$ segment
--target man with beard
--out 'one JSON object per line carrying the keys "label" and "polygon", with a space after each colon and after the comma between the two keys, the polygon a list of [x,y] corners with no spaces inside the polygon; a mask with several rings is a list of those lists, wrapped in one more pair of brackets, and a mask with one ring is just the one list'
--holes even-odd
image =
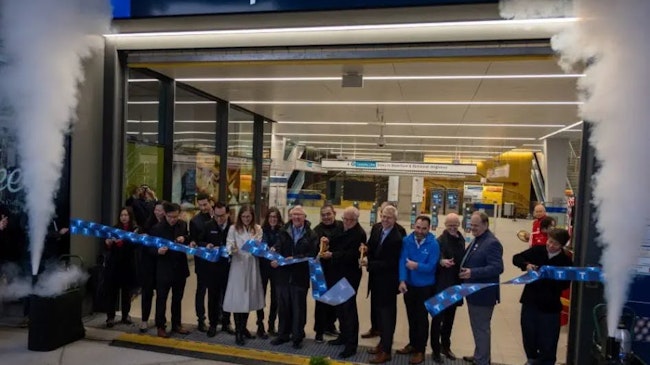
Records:
{"label": "man with beard", "polygon": [[356,293],[360,284],[362,273],[358,262],[359,252],[359,247],[366,242],[367,235],[358,222],[359,216],[359,210],[354,207],[347,207],[343,213],[343,232],[330,241],[328,250],[320,254],[322,266],[327,264],[331,281],[335,283],[345,277],[355,291],[355,295],[343,303],[335,307],[337,316],[340,323],[341,333],[337,339],[328,341],[329,345],[345,345],[343,351],[338,354],[339,358],[347,358],[356,354],[358,343],[359,323],[356,302]]}
{"label": "man with beard", "polygon": [[402,242],[403,236],[396,226],[398,213],[396,207],[388,206],[383,209],[381,219],[381,225],[373,227],[367,246],[367,256],[361,260],[361,265],[366,266],[369,274],[369,288],[372,293],[371,300],[371,311],[375,310],[378,318],[380,335],[380,341],[378,345],[368,350],[369,354],[376,355],[368,361],[372,364],[380,364],[391,360],[391,353],[397,313],[397,298],[399,282],[399,261],[402,248]]}
{"label": "man with beard", "polygon": [[[226,258],[220,257],[217,262],[204,261],[202,264],[202,274],[204,278],[208,294],[208,309],[209,327],[207,331],[207,337],[214,337],[216,334],[216,328],[219,321],[221,321],[221,330],[234,335],[234,331],[230,325],[230,313],[223,312],[223,300],[227,284],[230,267],[229,260]],[[203,231],[197,242],[198,246],[205,247],[209,249],[218,249],[223,246],[226,246],[226,238],[231,225],[229,218],[229,213],[225,204],[221,202],[217,202],[214,207],[212,219],[205,224]]]}
{"label": "man with beard", "polygon": [[409,325],[409,344],[402,349],[397,350],[397,354],[412,354],[408,364],[416,365],[424,362],[424,355],[429,329],[428,313],[424,304],[427,299],[434,295],[435,275],[440,251],[435,237],[430,231],[430,218],[426,216],[418,216],[415,221],[413,233],[404,238],[399,267],[399,291],[404,294],[404,299]]}
{"label": "man with beard", "polygon": [[[325,247],[334,239],[340,235],[343,231],[343,223],[336,219],[336,213],[332,205],[326,204],[321,208],[320,213],[321,221],[313,230],[318,235],[319,243]],[[335,324],[337,315],[336,308],[325,303],[316,301],[315,305],[314,320],[314,330],[316,333],[315,342],[324,342],[323,335],[325,333],[334,336],[338,335]],[[326,281],[328,288],[337,283],[333,279],[332,269],[328,260],[321,262]]]}
{"label": "man with beard", "polygon": [[[195,271],[197,278],[197,284],[195,296],[195,307],[198,323],[197,331],[206,332],[207,328],[205,324],[205,297],[209,278],[206,267],[209,262],[197,256],[194,257]],[[199,213],[192,218],[189,225],[190,226],[189,237],[191,247],[196,247],[200,237],[203,233],[204,227],[206,223],[212,220],[211,214],[212,208],[210,204],[208,195],[204,194],[197,195],[197,202],[199,209]]]}
{"label": "man with beard", "polygon": [[[184,329],[181,324],[181,306],[186,280],[189,275],[189,269],[186,254],[182,252],[172,251],[165,246],[156,250],[158,254],[156,272],[156,312],[155,319],[159,337],[166,338],[170,336],[166,331],[166,310],[167,298],[171,289],[172,293],[171,314],[172,331],[181,334],[189,334],[188,330]],[[165,219],[152,228],[150,234],[153,236],[163,238],[181,244],[186,244],[187,238],[187,224],[179,218],[181,207],[175,203],[164,203]]]}

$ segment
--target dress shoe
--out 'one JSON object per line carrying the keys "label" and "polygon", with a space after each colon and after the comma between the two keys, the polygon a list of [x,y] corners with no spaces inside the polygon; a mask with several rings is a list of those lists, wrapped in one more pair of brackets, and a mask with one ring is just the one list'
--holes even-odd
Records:
{"label": "dress shoe", "polygon": [[441,353],[447,357],[448,359],[452,360],[456,360],[457,358],[457,356],[451,351],[452,350],[448,348],[446,349],[442,349]]}
{"label": "dress shoe", "polygon": [[242,332],[243,336],[247,339],[255,339],[255,336],[250,333],[247,329],[244,329]]}
{"label": "dress shoe", "polygon": [[205,324],[205,322],[201,321],[198,322],[197,330],[200,332],[206,332],[208,330]]}
{"label": "dress shoe", "polygon": [[207,331],[207,337],[215,337],[217,332],[216,327],[211,325]]}
{"label": "dress shoe", "polygon": [[278,336],[279,337],[274,338],[270,343],[275,346],[280,345],[286,343],[290,341],[289,339]]}
{"label": "dress shoe", "polygon": [[323,334],[321,333],[317,333],[315,336],[315,342],[319,343],[323,343],[324,341]]}
{"label": "dress shoe", "polygon": [[338,354],[338,358],[344,359],[355,355],[357,351],[356,352],[356,348],[345,348],[343,351]]}
{"label": "dress shoe", "polygon": [[302,349],[303,345],[302,346],[302,341],[293,341],[292,348],[295,349]]}
{"label": "dress shoe", "polygon": [[382,351],[379,345],[377,345],[377,346],[369,348],[367,351],[368,354],[375,355],[381,352]]}
{"label": "dress shoe", "polygon": [[126,316],[121,319],[120,323],[130,325],[134,324],[130,316]]}
{"label": "dress shoe", "polygon": [[186,329],[181,326],[178,326],[171,330],[177,334],[186,335],[190,333],[190,331]]}
{"label": "dress shoe", "polygon": [[432,354],[432,360],[436,363],[440,364],[443,363],[443,360],[440,354],[434,354],[436,353]]}
{"label": "dress shoe", "polygon": [[235,335],[236,333],[235,331],[230,324],[223,324],[221,330],[226,332],[227,333],[231,335]]}
{"label": "dress shoe", "polygon": [[462,359],[467,362],[474,363],[474,357],[472,356],[463,356]]}
{"label": "dress shoe", "polygon": [[245,345],[245,341],[243,333],[240,332],[236,332],[235,337],[236,339],[235,343],[240,346],[244,346]]}
{"label": "dress shoe", "polygon": [[169,334],[166,332],[165,328],[161,327],[160,326],[157,330],[157,336],[163,338],[169,338]]}
{"label": "dress shoe", "polygon": [[258,326],[258,328],[256,334],[257,337],[263,339],[268,339],[269,337],[268,335],[265,331],[263,326]]}
{"label": "dress shoe", "polygon": [[378,353],[372,358],[369,361],[370,364],[381,364],[387,362],[391,360],[391,355],[385,352],[382,351]]}
{"label": "dress shoe", "polygon": [[115,323],[114,319],[112,317],[111,319],[107,319],[106,322],[106,327],[109,328],[113,328]]}
{"label": "dress shoe", "polygon": [[336,346],[343,345],[345,344],[345,340],[343,338],[339,337],[333,340],[329,340],[328,343],[327,341],[328,345]]}
{"label": "dress shoe", "polygon": [[397,354],[405,355],[414,353],[414,349],[410,344],[408,345],[407,345],[403,348],[396,351]]}
{"label": "dress shoe", "polygon": [[376,330],[372,329],[369,330],[369,331],[363,334],[361,334],[361,338],[365,338],[363,339],[378,337],[380,334],[380,332]]}
{"label": "dress shoe", "polygon": [[424,362],[424,354],[421,352],[413,352],[411,357],[409,360],[409,364],[414,365],[420,364]]}

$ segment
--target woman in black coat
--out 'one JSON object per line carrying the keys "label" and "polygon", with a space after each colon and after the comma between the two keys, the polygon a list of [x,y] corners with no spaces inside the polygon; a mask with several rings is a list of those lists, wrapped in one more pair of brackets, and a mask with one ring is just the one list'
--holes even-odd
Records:
{"label": "woman in black coat", "polygon": [[[445,230],[437,239],[440,246],[440,260],[436,274],[436,293],[440,292],[452,286],[461,284],[463,280],[459,279],[460,264],[463,258],[465,249],[465,239],[459,230],[460,224],[460,219],[457,215],[452,213],[447,216],[445,220]],[[455,360],[456,356],[450,349],[450,338],[455,316],[457,306],[463,305],[461,300],[460,302],[449,307],[432,319],[430,335],[434,361],[438,363],[442,362],[441,354],[443,354],[451,360]]]}
{"label": "woman in black coat", "polygon": [[[277,335],[275,323],[278,310],[277,306],[278,301],[276,296],[274,270],[270,265],[270,261],[265,259],[258,259],[261,277],[265,296],[266,296],[268,284],[270,283],[270,297],[271,301],[270,305],[268,321],[268,334],[273,336]],[[278,241],[279,233],[284,224],[281,213],[276,207],[270,207],[267,212],[262,226],[263,234],[263,242],[267,243],[269,247],[273,247]],[[268,336],[264,329],[264,309],[257,310],[257,336],[261,338],[267,338]]]}
{"label": "woman in black coat", "polygon": [[[107,327],[112,328],[115,322],[115,305],[118,295],[121,297],[121,323],[128,324],[132,324],[129,314],[131,305],[132,288],[136,285],[135,264],[135,248],[132,242],[116,238],[109,238],[105,240],[106,259],[105,263],[106,269],[106,279],[105,283],[108,302],[107,311]],[[132,232],[137,232],[137,227],[135,223],[133,211],[130,207],[123,207],[120,212],[117,224],[113,227]]]}

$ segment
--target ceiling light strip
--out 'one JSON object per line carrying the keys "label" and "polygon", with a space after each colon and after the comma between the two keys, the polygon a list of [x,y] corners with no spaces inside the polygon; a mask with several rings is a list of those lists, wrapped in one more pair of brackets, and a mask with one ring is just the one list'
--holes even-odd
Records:
{"label": "ceiling light strip", "polygon": [[583,123],[583,121],[579,121],[579,122],[573,124],[565,127],[554,132],[548,134],[537,139],[539,140],[543,140],[560,133],[566,131],[567,131]]}
{"label": "ceiling light strip", "polygon": [[[405,75],[383,76],[371,76],[361,75],[364,81],[415,81],[438,80],[483,80],[496,79],[500,80],[505,79],[551,79],[580,78],[585,76],[585,74],[525,74],[515,75],[511,74],[497,75],[488,75],[482,74],[480,75]],[[197,78],[178,78],[176,81],[189,83],[194,82],[200,83],[207,82],[290,82],[294,81],[298,82],[329,81],[342,81],[342,76],[292,77],[219,77]],[[158,81],[157,79],[133,79],[128,82],[147,82]]]}
{"label": "ceiling light strip", "polygon": [[292,101],[286,100],[268,101],[240,100],[238,101],[231,101],[232,104],[245,105],[411,105],[415,106],[420,105],[527,105],[567,105],[571,106],[576,105],[582,105],[581,101],[385,101],[381,100],[369,101]]}
{"label": "ceiling light strip", "polygon": [[246,34],[262,34],[304,32],[327,32],[381,30],[394,30],[420,28],[463,27],[488,26],[511,26],[534,25],[543,25],[575,22],[578,18],[570,17],[564,18],[528,19],[506,20],[490,20],[468,21],[446,22],[433,22],[411,23],[354,25],[324,26],[298,27],[270,28],[244,29],[227,29],[195,31],[153,32],[103,34],[108,38],[130,38],[153,37],[180,36],[210,36]]}
{"label": "ceiling light strip", "polygon": [[[536,138],[530,137],[497,137],[475,136],[435,136],[413,135],[385,135],[384,138],[402,138],[433,139],[457,139],[480,140],[522,140],[526,141],[531,140],[536,140]],[[377,135],[338,134],[321,134],[299,133],[276,133],[276,135],[281,136],[293,137],[294,136],[317,137],[335,137],[340,138],[344,137],[353,138],[377,138]]]}
{"label": "ceiling light strip", "polygon": [[[387,142],[385,146],[419,146],[442,147],[461,148],[465,147],[474,148],[482,148],[505,149],[509,149],[516,148],[516,146],[496,145],[487,145],[455,144],[413,144],[411,143],[407,144],[393,143]],[[343,142],[335,141],[337,142],[327,141],[298,141],[297,144],[306,146],[322,144],[331,145],[335,147],[339,145],[370,145],[375,146],[378,144],[375,142]]]}

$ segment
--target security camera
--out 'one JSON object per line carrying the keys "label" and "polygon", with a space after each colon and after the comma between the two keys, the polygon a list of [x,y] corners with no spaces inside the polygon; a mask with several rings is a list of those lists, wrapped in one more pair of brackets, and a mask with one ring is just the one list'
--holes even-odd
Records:
{"label": "security camera", "polygon": [[385,147],[386,143],[385,137],[382,136],[378,138],[377,142],[377,146],[381,148]]}

